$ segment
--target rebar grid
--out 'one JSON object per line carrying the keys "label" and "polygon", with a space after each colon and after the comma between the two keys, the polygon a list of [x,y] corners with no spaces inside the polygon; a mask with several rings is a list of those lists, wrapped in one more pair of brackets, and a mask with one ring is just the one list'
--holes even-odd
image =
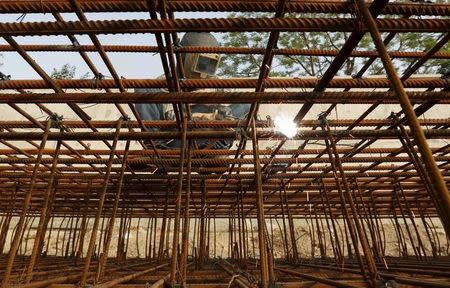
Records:
{"label": "rebar grid", "polygon": [[[449,75],[421,75],[417,72],[430,59],[447,60],[450,54],[442,49],[450,41],[450,4],[390,2],[385,0],[323,1],[281,0],[277,1],[145,0],[5,0],[0,2],[0,15],[11,13],[51,13],[55,22],[0,22],[0,34],[8,44],[0,45],[1,53],[18,53],[41,78],[37,79],[11,79],[3,77],[0,81],[0,109],[7,111],[0,121],[0,270],[3,287],[123,287],[388,287],[450,287],[450,154],[450,84]],[[257,78],[184,79],[181,53],[261,54],[263,58]],[[230,32],[268,31],[267,47],[179,47],[178,33],[189,31]],[[52,79],[31,55],[37,51],[46,53],[69,52],[78,53],[94,75],[94,79]],[[165,79],[126,79],[108,58],[111,53],[158,53]],[[328,68],[322,77],[270,78],[274,57],[299,56],[332,57]],[[279,33],[350,31],[345,43],[340,49],[277,48]],[[191,119],[190,104],[215,104],[252,103],[245,120],[195,121]],[[423,51],[388,51],[386,46],[399,33],[440,33],[431,49]],[[261,120],[258,116],[275,107],[293,111],[299,128],[296,137],[288,138],[275,129],[272,119]],[[141,119],[135,108],[135,103],[171,103],[177,119],[170,121],[148,121]],[[154,35],[157,45],[102,45],[98,35],[135,34]],[[272,18],[175,18],[176,12],[233,12],[272,12]],[[89,20],[85,13],[104,13],[109,12],[147,12],[146,19],[100,20]],[[52,36],[67,36],[71,45],[17,43],[16,36]],[[196,139],[234,139],[233,149],[195,149]],[[355,76],[338,74],[342,66],[351,56],[367,60]],[[181,139],[181,149],[159,150],[152,142],[159,139]],[[86,52],[97,52],[112,79],[105,79]],[[113,111],[112,118],[99,116],[80,105],[89,103]],[[363,76],[377,58],[383,63],[385,75]],[[376,49],[362,52],[356,48],[365,34],[369,34]],[[404,71],[393,65],[392,58],[415,61]],[[288,13],[321,13],[321,18],[287,17]],[[133,88],[166,88],[168,92],[134,92]],[[87,34],[93,45],[80,45],[76,38]],[[75,13],[78,21],[65,21],[61,13]],[[35,118],[39,109],[47,116],[46,120]],[[226,88],[232,91],[201,91],[209,88]]]}

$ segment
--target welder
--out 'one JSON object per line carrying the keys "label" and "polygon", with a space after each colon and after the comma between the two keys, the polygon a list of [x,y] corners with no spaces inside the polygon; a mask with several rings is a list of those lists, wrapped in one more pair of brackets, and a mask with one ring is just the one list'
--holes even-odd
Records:
{"label": "welder", "polygon": [[[203,121],[226,120],[237,120],[244,119],[249,111],[250,104],[190,104],[191,120],[198,122]],[[185,79],[206,79],[217,78],[216,74],[221,58],[219,54],[207,53],[181,53]],[[136,105],[137,111],[143,120],[175,120],[175,115],[173,109],[173,105],[169,103],[159,104],[145,104],[141,103]],[[221,45],[211,33],[204,33],[190,32],[185,34],[180,42],[180,47],[217,47]],[[194,149],[228,149],[232,147],[234,139],[196,139]],[[157,149],[176,149],[181,147],[181,139],[165,139],[163,140],[154,140],[153,143]],[[136,92],[157,92],[166,91],[165,89],[136,89]],[[162,131],[158,128],[151,128],[148,130],[157,131]],[[220,91],[217,88],[213,91]],[[194,90],[198,92],[202,90]]]}

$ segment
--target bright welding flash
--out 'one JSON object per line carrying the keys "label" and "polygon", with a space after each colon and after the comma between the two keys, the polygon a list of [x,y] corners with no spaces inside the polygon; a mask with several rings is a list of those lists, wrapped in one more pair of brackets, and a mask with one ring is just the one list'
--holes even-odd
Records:
{"label": "bright welding flash", "polygon": [[275,120],[274,121],[275,129],[285,135],[286,137],[291,138],[297,135],[297,126],[293,121],[293,120],[283,115],[280,116],[276,116]]}

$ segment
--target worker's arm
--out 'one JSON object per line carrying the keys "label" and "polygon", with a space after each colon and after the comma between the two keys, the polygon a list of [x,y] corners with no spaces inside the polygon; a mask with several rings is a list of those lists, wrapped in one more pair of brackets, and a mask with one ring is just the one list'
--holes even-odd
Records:
{"label": "worker's arm", "polygon": [[252,105],[248,104],[232,104],[228,107],[231,109],[231,113],[233,117],[237,118],[242,119],[249,113],[250,107]]}
{"label": "worker's arm", "polygon": [[[164,110],[164,104],[144,103],[136,103],[135,106],[138,112],[140,117],[144,120],[167,120],[165,119]],[[135,89],[135,92],[150,93],[154,93],[159,92],[162,90],[158,89]]]}

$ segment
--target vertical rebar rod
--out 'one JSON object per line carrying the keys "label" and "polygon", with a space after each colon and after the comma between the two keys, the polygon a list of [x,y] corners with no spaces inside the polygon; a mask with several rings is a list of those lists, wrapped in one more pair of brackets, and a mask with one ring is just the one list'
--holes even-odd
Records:
{"label": "vertical rebar rod", "polygon": [[46,189],[43,207],[41,208],[41,212],[33,246],[32,251],[27,269],[25,283],[29,283],[32,279],[32,275],[35,263],[38,258],[38,255],[42,252],[38,249],[42,247],[41,243],[44,239],[46,227],[44,228],[45,220],[48,216],[46,215],[51,212],[49,210],[51,192],[54,188],[55,172],[56,174],[59,153],[61,146],[61,141],[59,140],[56,145],[55,152],[51,168],[50,177],[48,181],[48,185]]}
{"label": "vertical rebar rod", "polygon": [[191,145],[192,145],[191,141],[188,141],[187,162],[187,177],[185,195],[184,218],[182,237],[182,250],[180,262],[180,268],[182,281],[182,285],[186,287],[187,281],[187,266],[189,250],[189,243],[190,207],[191,185],[191,166],[192,162],[191,159],[192,155],[191,150]]}
{"label": "vertical rebar rod", "polygon": [[154,259],[158,258],[156,256],[157,237],[158,221],[158,217],[156,216],[152,218],[153,220],[151,228],[152,229],[151,232],[152,232],[151,237],[152,238],[151,241],[152,244],[151,255],[150,259]]}
{"label": "vertical rebar rod", "polygon": [[406,208],[411,222],[416,234],[416,236],[419,246],[418,248],[419,254],[421,249],[422,251],[421,255],[423,255],[425,260],[426,261],[427,261],[427,257],[425,248],[422,239],[421,234],[422,234],[418,229],[418,228],[417,224],[415,220],[415,216],[411,208],[407,199],[403,188],[400,181],[398,181],[398,186],[405,203]]}
{"label": "vertical rebar rod", "polygon": [[333,232],[334,232],[336,236],[338,235],[337,234],[335,230],[331,228],[328,216],[328,214],[326,211],[326,207],[323,195],[325,190],[323,188],[319,190],[319,191],[321,198],[321,202],[323,210],[323,215],[324,215],[327,228],[329,234],[330,242],[330,243],[332,247],[333,255],[337,264],[341,263],[341,259],[340,254],[338,249],[340,248],[336,243],[337,237],[335,237],[336,239],[333,239]]}
{"label": "vertical rebar rod", "polygon": [[339,239],[338,231],[336,225],[336,221],[332,211],[330,202],[327,189],[326,189],[322,179],[321,183],[323,194],[325,197],[327,209],[329,214],[334,233],[336,245],[336,251],[338,254],[338,260],[339,258],[341,264],[343,264],[344,258],[344,250],[341,246]]}
{"label": "vertical rebar rod", "polygon": [[[338,153],[336,149],[336,144],[332,135],[330,128],[326,119],[323,119],[325,123],[323,127],[326,132],[327,132],[329,143],[327,146],[331,148],[331,152],[335,155],[332,161],[336,169],[338,170],[334,173],[339,172],[344,188],[346,199],[350,207],[351,214],[353,219],[348,218],[350,222],[355,224],[358,235],[364,254],[367,265],[370,272],[371,283],[374,288],[376,285],[376,279],[379,277],[371,249],[369,244],[365,233],[364,228],[361,223],[351,194],[350,193],[350,188]],[[353,225],[354,224],[349,224],[349,230]],[[358,244],[354,243],[355,249]]]}
{"label": "vertical rebar rod", "polygon": [[117,122],[115,132],[112,148],[109,157],[107,165],[107,169],[104,178],[103,187],[101,193],[100,191],[99,200],[95,217],[91,234],[90,239],[83,270],[80,281],[80,286],[84,286],[86,282],[88,275],[93,253],[96,240],[97,232],[100,220],[100,217],[102,213],[107,189],[111,172],[112,165],[118,141],[120,129],[122,126],[123,119],[121,117]]}
{"label": "vertical rebar rod", "polygon": [[257,133],[256,128],[255,121],[251,121],[252,129],[252,140],[253,150],[254,166],[255,178],[257,209],[258,230],[260,261],[261,287],[266,288],[269,286],[269,275],[265,232],[264,202],[263,195],[262,187],[261,170],[259,154],[259,149]]}
{"label": "vertical rebar rod", "polygon": [[186,152],[187,124],[188,120],[185,116],[183,119],[182,127],[180,164],[178,174],[177,193],[176,198],[176,202],[174,222],[174,227],[172,247],[172,256],[171,260],[169,282],[172,288],[175,286],[176,278],[177,266],[179,234],[181,207],[181,202],[183,186],[183,173],[185,161]]}
{"label": "vertical rebar rod", "polygon": [[47,121],[47,123],[45,130],[39,149],[38,156],[35,163],[31,177],[30,186],[26,193],[23,204],[19,219],[10,248],[8,258],[3,276],[2,284],[2,288],[7,288],[9,285],[9,279],[13,266],[16,255],[18,249],[25,225],[25,220],[31,200],[37,176],[43,153],[42,153],[44,149],[47,142],[48,134],[52,125],[52,121],[51,119]]}
{"label": "vertical rebar rod", "polygon": [[[285,208],[283,204],[283,198],[282,189],[280,189],[279,192],[280,203],[282,220],[283,228],[282,235],[283,233],[283,246],[285,250],[285,257],[288,261],[290,259],[289,246],[288,242],[286,218],[285,212]],[[280,231],[281,233],[281,229],[280,227]]]}
{"label": "vertical rebar rod", "polygon": [[19,188],[19,184],[17,181],[13,192],[14,193],[12,193],[9,205],[7,205],[6,210],[7,212],[5,217],[6,217],[2,225],[0,232],[0,254],[3,254],[3,252],[6,242],[8,233],[13,215],[14,207],[14,203],[17,197],[17,195]]}
{"label": "vertical rebar rod", "polygon": [[123,182],[126,168],[127,168],[127,164],[128,154],[130,146],[130,140],[128,140],[125,146],[125,150],[124,154],[122,158],[122,163],[119,177],[119,181],[117,185],[117,190],[115,194],[114,203],[112,209],[110,218],[106,229],[105,242],[103,246],[103,251],[100,255],[97,271],[96,278],[96,282],[100,282],[104,275],[104,268],[106,264],[109,252],[109,249],[112,237],[114,226],[118,208],[122,190],[123,186]]}
{"label": "vertical rebar rod", "polygon": [[450,195],[442,175],[434,159],[426,138],[415,113],[412,105],[406,93],[403,85],[392,63],[392,61],[382,40],[381,35],[373,18],[364,0],[358,0],[357,3],[360,11],[371,35],[384,67],[389,78],[393,89],[398,98],[403,111],[410,127],[413,136],[416,141],[424,163],[431,180],[431,185],[442,208],[438,210],[442,221],[446,232],[447,238],[450,238]]}
{"label": "vertical rebar rod", "polygon": [[201,193],[201,208],[200,223],[200,227],[199,232],[200,230],[199,241],[200,241],[199,246],[199,251],[198,268],[201,269],[204,263],[205,253],[205,237],[206,231],[205,227],[206,213],[206,197],[207,191],[205,181],[202,181]]}
{"label": "vertical rebar rod", "polygon": [[376,237],[374,230],[375,229],[372,222],[373,219],[370,217],[363,199],[360,187],[359,187],[357,179],[354,179],[355,188],[356,189],[352,191],[354,192],[353,194],[356,201],[357,198],[356,193],[357,191],[358,195],[360,201],[362,205],[363,212],[366,219],[366,221],[371,238],[372,246],[372,251],[374,251],[375,257],[379,259],[380,258],[379,254],[380,254],[379,244]]}
{"label": "vertical rebar rod", "polygon": [[90,197],[91,190],[92,184],[92,180],[90,180],[88,184],[88,187],[85,193],[84,200],[84,206],[81,225],[80,230],[81,228],[79,239],[79,244],[77,250],[75,261],[76,264],[78,260],[78,259],[82,257],[84,249],[84,241],[88,224],[88,204]]}
{"label": "vertical rebar rod", "polygon": [[166,232],[165,234],[167,223],[167,216],[169,193],[169,184],[166,192],[165,203],[163,210],[162,222],[161,225],[159,241],[158,250],[158,254],[157,258],[159,263],[162,261],[164,252],[164,247]]}
{"label": "vertical rebar rod", "polygon": [[[347,252],[350,258],[352,257],[351,248],[347,236],[347,228],[349,231],[350,235],[357,258],[358,262],[361,272],[364,277],[366,276],[365,268],[363,263],[362,258],[359,252],[358,240],[355,232],[355,228],[350,220],[350,216],[346,206],[348,198],[344,196],[337,173],[337,165],[336,160],[333,156],[332,147],[331,149],[332,144],[330,143],[328,138],[325,138],[325,143],[327,151],[329,157],[338,192],[341,201],[340,205],[344,216],[343,221],[344,219],[344,227],[346,235],[347,243]],[[322,129],[326,132],[326,127],[322,124]]]}

